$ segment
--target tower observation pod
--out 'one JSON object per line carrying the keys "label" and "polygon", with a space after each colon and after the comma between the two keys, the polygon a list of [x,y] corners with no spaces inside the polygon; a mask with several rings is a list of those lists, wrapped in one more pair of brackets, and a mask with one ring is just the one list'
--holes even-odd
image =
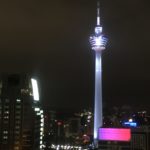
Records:
{"label": "tower observation pod", "polygon": [[102,26],[100,24],[100,10],[99,1],[97,4],[97,24],[95,28],[95,32],[94,35],[90,36],[90,38],[89,40],[91,45],[91,49],[95,51],[95,93],[94,110],[94,131],[93,135],[94,139],[94,145],[97,146],[98,144],[98,130],[103,124],[102,103],[102,57],[101,59],[102,51],[106,49],[105,48],[107,43],[107,37],[106,39],[102,33]]}

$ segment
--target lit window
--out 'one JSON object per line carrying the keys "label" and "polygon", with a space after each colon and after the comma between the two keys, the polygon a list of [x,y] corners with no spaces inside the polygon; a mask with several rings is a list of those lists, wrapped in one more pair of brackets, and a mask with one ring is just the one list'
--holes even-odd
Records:
{"label": "lit window", "polygon": [[22,101],[20,99],[16,99],[16,103],[17,101],[18,103]]}
{"label": "lit window", "polygon": [[43,131],[43,128],[40,128],[40,131]]}
{"label": "lit window", "polygon": [[29,94],[29,89],[21,89],[21,94]]}
{"label": "lit window", "polygon": [[3,136],[3,139],[8,139],[8,136]]}
{"label": "lit window", "polygon": [[40,108],[36,107],[35,110],[36,111],[40,111]]}
{"label": "lit window", "polygon": [[4,116],[4,119],[9,119],[9,116]]}
{"label": "lit window", "polygon": [[19,150],[19,149],[18,145],[17,148],[15,145],[14,150]]}
{"label": "lit window", "polygon": [[9,131],[5,130],[4,129],[3,134],[8,134],[8,132]]}
{"label": "lit window", "polygon": [[9,111],[5,111],[5,114],[9,114]]}

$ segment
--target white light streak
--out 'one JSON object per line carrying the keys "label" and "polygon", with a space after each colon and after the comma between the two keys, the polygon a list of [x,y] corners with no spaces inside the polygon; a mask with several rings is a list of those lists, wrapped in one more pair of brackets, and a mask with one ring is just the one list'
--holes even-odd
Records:
{"label": "white light streak", "polygon": [[39,101],[39,93],[38,89],[37,80],[36,80],[32,78],[31,80],[33,91],[33,96],[35,101]]}

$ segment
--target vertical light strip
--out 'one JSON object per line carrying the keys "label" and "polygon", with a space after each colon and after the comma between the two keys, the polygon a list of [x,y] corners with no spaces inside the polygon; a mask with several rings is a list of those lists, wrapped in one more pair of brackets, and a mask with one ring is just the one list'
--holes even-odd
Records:
{"label": "vertical light strip", "polygon": [[39,101],[39,93],[38,89],[37,80],[36,80],[32,78],[31,80],[33,91],[33,96],[35,101]]}

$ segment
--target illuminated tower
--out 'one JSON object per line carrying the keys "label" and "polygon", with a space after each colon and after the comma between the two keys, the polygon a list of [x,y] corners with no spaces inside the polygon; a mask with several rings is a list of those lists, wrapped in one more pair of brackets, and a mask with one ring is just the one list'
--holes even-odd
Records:
{"label": "illuminated tower", "polygon": [[107,40],[102,33],[102,26],[100,24],[100,10],[99,3],[97,3],[97,24],[95,28],[95,32],[94,35],[90,36],[90,42],[92,50],[96,51],[95,52],[95,96],[94,113],[94,142],[95,144],[98,138],[98,128],[102,126],[103,125],[102,114],[102,61],[101,54],[102,56],[102,51],[105,50],[105,45],[106,47]]}

